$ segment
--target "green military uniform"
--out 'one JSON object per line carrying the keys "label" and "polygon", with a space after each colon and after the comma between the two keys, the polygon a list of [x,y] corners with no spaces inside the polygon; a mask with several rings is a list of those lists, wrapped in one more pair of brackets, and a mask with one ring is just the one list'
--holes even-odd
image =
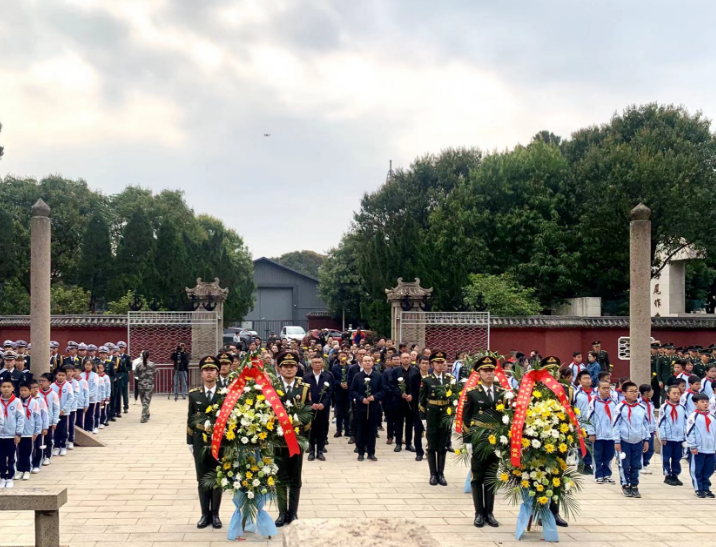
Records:
{"label": "green military uniform", "polygon": [[[206,431],[203,422],[196,423],[198,418],[206,415],[206,409],[211,405],[217,404],[221,405],[223,399],[219,392],[218,386],[214,384],[212,396],[207,396],[208,387],[204,386],[190,390],[188,394],[187,444],[191,446],[194,460],[197,480],[199,484],[199,497],[202,515],[197,527],[204,528],[211,524],[216,528],[221,528],[221,522],[219,518],[219,510],[223,491],[217,486],[210,489],[201,487],[201,482],[206,474],[214,470],[219,462],[211,455],[211,433]],[[207,356],[200,360],[199,366],[202,371],[209,368],[218,369],[217,360],[211,356]]]}
{"label": "green military uniform", "polygon": [[602,371],[610,372],[612,368],[609,357],[608,352],[604,350],[595,348],[595,346],[601,348],[601,342],[598,340],[592,343],[593,349],[597,355],[596,359],[599,363]]}
{"label": "green military uniform", "polygon": [[[430,471],[430,484],[448,486],[444,476],[444,470],[447,448],[451,433],[450,428],[443,424],[450,402],[447,392],[454,380],[450,374],[444,373],[439,377],[434,372],[422,379],[419,400],[419,410],[426,414],[426,437],[428,445],[427,454]],[[431,364],[438,362],[445,362],[446,354],[441,351],[434,351],[430,357]]]}
{"label": "green military uniform", "polygon": [[[658,355],[659,354],[655,353],[651,355],[650,365],[651,373],[651,385],[653,392],[653,400],[656,408],[659,408],[661,401],[661,389],[659,384],[658,373]],[[659,344],[654,342],[651,346],[652,350],[658,350]]]}
{"label": "green military uniform", "polygon": [[666,388],[670,379],[673,374],[673,364],[677,358],[665,352],[669,350],[674,347],[669,345],[665,346],[664,345],[665,353],[657,358],[656,369],[658,382],[663,386],[661,396],[661,403],[666,399]]}
{"label": "green military uniform", "polygon": [[[282,526],[298,519],[297,514],[302,484],[302,467],[304,454],[302,449],[299,454],[291,456],[286,445],[274,449],[275,462],[278,467],[276,491],[279,516],[276,522],[276,526]],[[310,386],[302,381],[297,375],[293,380],[289,388],[281,375],[274,386],[285,409],[287,406],[287,402],[311,405]],[[299,358],[296,352],[286,351],[279,354],[276,359],[279,374],[282,366],[298,365]],[[304,432],[310,428],[310,422],[304,426]],[[290,413],[290,407],[286,411]]]}
{"label": "green military uniform", "polygon": [[[494,452],[490,452],[486,457],[481,450],[473,450],[471,460],[471,480],[472,494],[475,511],[474,525],[481,528],[486,521],[490,526],[497,527],[498,524],[493,515],[494,505],[494,491],[485,482],[486,476],[495,474],[497,470],[498,459]],[[494,383],[490,388],[481,384],[468,391],[464,402],[463,415],[464,422],[463,431],[463,439],[466,444],[471,444],[471,426],[480,421],[488,414],[497,414],[496,405],[503,400],[503,392],[498,383]],[[474,370],[494,370],[497,364],[496,360],[488,355],[477,361],[474,365]]]}

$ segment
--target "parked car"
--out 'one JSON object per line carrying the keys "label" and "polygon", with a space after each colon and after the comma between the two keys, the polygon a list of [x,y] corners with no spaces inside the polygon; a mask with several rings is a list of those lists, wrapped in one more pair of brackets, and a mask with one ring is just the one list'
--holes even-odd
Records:
{"label": "parked car", "polygon": [[281,340],[296,340],[300,343],[306,335],[305,330],[300,326],[286,326],[281,329],[280,336]]}
{"label": "parked car", "polygon": [[[228,328],[224,329],[223,340],[223,346],[235,344],[239,350],[246,351],[253,340],[253,337],[249,331],[241,328],[233,327]],[[234,340],[238,337],[238,341]]]}

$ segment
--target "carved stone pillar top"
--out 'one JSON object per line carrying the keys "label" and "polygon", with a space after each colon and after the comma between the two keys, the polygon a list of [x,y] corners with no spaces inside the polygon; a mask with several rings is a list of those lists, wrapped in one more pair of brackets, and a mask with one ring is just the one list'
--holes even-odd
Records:
{"label": "carved stone pillar top", "polygon": [[197,285],[193,288],[185,288],[188,297],[191,298],[193,295],[199,302],[204,302],[208,301],[210,295],[213,302],[225,302],[227,298],[229,290],[228,288],[221,288],[219,285],[220,281],[219,278],[215,278],[213,282],[204,282],[201,278],[197,278]]}
{"label": "carved stone pillar top", "polygon": [[399,301],[405,299],[406,297],[411,300],[422,301],[426,297],[430,297],[433,290],[433,288],[426,289],[421,287],[419,278],[415,278],[415,282],[404,282],[402,278],[398,278],[396,287],[389,289],[384,289],[389,302]]}

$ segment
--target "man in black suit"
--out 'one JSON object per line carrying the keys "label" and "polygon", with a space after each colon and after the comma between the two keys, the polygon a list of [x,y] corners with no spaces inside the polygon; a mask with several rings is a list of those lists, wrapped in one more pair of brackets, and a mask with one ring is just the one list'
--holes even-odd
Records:
{"label": "man in black suit", "polygon": [[321,354],[316,354],[311,359],[310,365],[312,370],[304,376],[304,380],[310,387],[310,394],[312,403],[311,407],[314,413],[309,438],[310,444],[308,460],[313,462],[316,458],[321,461],[325,461],[324,452],[330,417],[330,403],[332,395],[332,389],[333,379],[330,373],[324,370],[324,363]]}
{"label": "man in black suit", "polygon": [[355,375],[351,382],[350,397],[353,403],[355,411],[355,430],[356,444],[358,451],[358,461],[364,461],[366,452],[370,461],[377,461],[375,454],[376,439],[379,415],[379,403],[384,398],[383,383],[380,373],[373,371],[374,362],[372,356],[364,355],[362,362],[362,370]]}
{"label": "man in black suit", "polygon": [[412,445],[414,417],[413,409],[417,408],[419,395],[415,398],[412,390],[413,378],[420,375],[417,367],[412,366],[409,352],[403,352],[400,356],[400,365],[392,368],[389,372],[384,375],[384,381],[391,393],[394,406],[395,434],[395,445],[394,452],[400,452],[405,439],[406,450],[415,453],[415,449]]}
{"label": "man in black suit", "polygon": [[494,492],[485,482],[486,476],[495,474],[497,470],[498,458],[492,451],[485,457],[481,451],[472,451],[470,426],[484,415],[497,413],[496,405],[503,400],[503,390],[494,383],[494,373],[497,361],[488,355],[476,361],[473,368],[479,372],[481,384],[469,390],[465,399],[463,413],[464,417],[463,440],[469,452],[471,452],[472,494],[475,511],[474,526],[483,527],[485,523],[492,527],[500,526],[493,515],[494,501]]}

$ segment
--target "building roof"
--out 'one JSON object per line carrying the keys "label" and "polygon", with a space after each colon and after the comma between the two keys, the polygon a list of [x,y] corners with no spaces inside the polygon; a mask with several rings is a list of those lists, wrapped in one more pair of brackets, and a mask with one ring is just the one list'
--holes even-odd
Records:
{"label": "building roof", "polygon": [[291,268],[272,260],[265,257],[262,257],[254,260],[254,264],[261,263],[266,263],[280,268],[309,279],[317,283],[319,282],[319,279],[315,277],[310,275]]}
{"label": "building roof", "polygon": [[[85,315],[59,315],[51,317],[51,328],[67,327],[80,328],[99,328],[116,327],[127,328],[127,315],[119,315],[87,314]],[[30,316],[16,315],[18,316],[0,316],[0,327],[30,327]]]}

